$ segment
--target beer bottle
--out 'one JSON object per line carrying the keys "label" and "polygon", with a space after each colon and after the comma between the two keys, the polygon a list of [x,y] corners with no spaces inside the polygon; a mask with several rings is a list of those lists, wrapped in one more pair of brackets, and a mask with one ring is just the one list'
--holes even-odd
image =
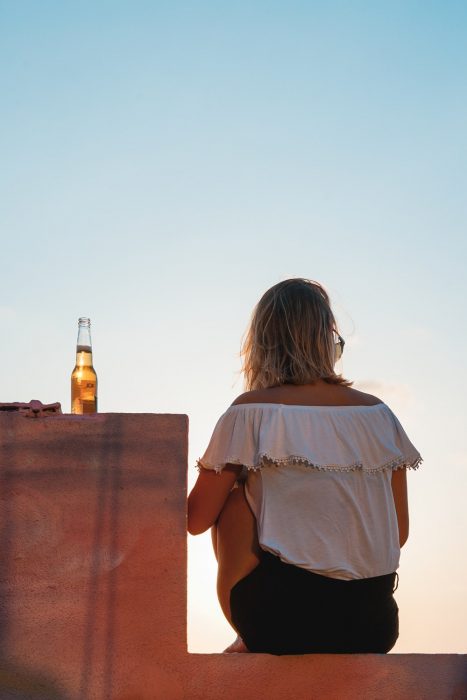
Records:
{"label": "beer bottle", "polygon": [[76,353],[76,365],[71,376],[71,410],[72,414],[91,414],[97,412],[97,376],[93,367],[91,338],[90,329],[90,319],[82,317],[78,321],[78,333]]}

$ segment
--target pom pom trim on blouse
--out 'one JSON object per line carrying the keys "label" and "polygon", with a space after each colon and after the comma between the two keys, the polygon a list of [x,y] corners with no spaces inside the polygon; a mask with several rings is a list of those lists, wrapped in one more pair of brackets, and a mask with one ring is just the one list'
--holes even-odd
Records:
{"label": "pom pom trim on blouse", "polygon": [[303,457],[297,456],[291,456],[279,459],[263,454],[257,464],[246,464],[241,460],[237,458],[227,458],[226,461],[220,464],[209,464],[199,458],[196,463],[196,468],[200,471],[202,469],[213,470],[217,473],[220,473],[227,463],[245,467],[249,471],[256,471],[268,466],[284,466],[299,465],[322,471],[345,472],[360,470],[370,473],[374,473],[388,469],[395,470],[404,468],[416,470],[424,460],[420,455],[411,462],[404,457],[394,459],[386,463],[373,468],[365,467],[362,462],[357,462],[348,465],[332,464],[316,464]]}
{"label": "pom pom trim on blouse", "polygon": [[196,463],[198,470],[207,469],[220,473],[226,464],[243,465],[248,471],[254,471],[270,466],[283,466],[300,465],[321,471],[346,472],[359,470],[370,473],[406,468],[417,469],[423,460],[405,433],[397,418],[386,404],[381,403],[370,406],[310,406],[256,403],[232,405],[218,420],[205,453]]}

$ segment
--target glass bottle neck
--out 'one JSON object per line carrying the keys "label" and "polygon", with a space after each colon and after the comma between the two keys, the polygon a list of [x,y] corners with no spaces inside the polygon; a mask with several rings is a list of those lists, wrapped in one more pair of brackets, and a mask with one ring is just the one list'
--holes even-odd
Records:
{"label": "glass bottle neck", "polygon": [[79,322],[76,354],[76,362],[77,366],[92,366],[92,346],[89,321],[86,325]]}

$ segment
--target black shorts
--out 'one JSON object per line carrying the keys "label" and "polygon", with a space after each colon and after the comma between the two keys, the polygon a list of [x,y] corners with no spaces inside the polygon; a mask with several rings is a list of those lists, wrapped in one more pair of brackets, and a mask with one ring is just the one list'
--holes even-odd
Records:
{"label": "black shorts", "polygon": [[250,652],[278,654],[331,653],[387,653],[394,645],[398,637],[398,606],[393,596],[396,573],[370,578],[345,581],[322,576],[283,562],[278,557],[266,552],[262,552],[260,564],[249,574],[234,585],[230,597],[232,621]]}

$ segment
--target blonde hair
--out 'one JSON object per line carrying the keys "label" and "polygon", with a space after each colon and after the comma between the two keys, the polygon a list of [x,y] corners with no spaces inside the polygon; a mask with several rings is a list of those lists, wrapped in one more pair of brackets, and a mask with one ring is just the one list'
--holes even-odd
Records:
{"label": "blonde hair", "polygon": [[249,327],[242,345],[241,351],[246,390],[260,389],[285,384],[309,384],[321,379],[331,384],[351,386],[352,382],[335,373],[334,366],[336,358],[335,336],[337,329],[328,294],[319,283],[303,278],[295,278],[280,282],[266,291],[254,309]]}

